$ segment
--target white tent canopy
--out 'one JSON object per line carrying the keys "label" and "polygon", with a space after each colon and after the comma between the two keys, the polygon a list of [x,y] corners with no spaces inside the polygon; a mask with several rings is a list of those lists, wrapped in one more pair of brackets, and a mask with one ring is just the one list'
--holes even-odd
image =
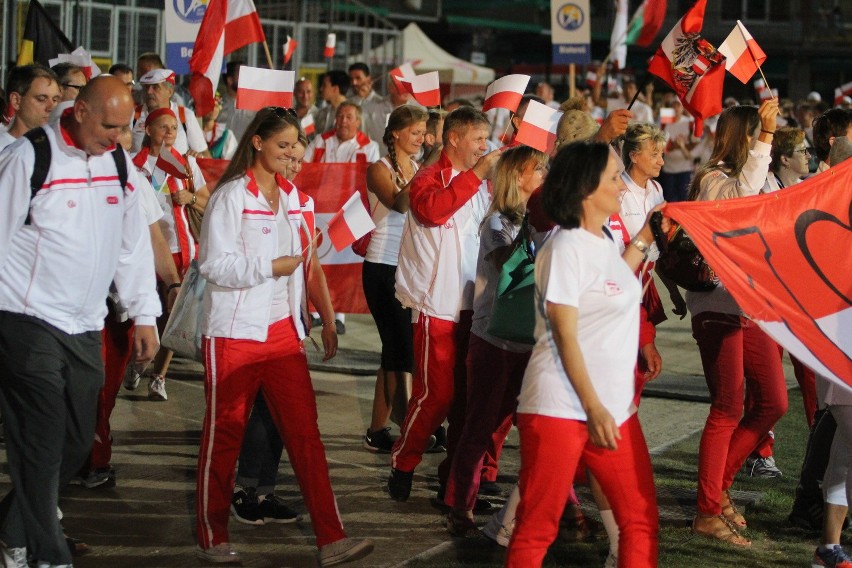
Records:
{"label": "white tent canopy", "polygon": [[494,81],[495,73],[493,69],[476,65],[453,56],[434,43],[415,23],[410,23],[402,32],[402,62],[391,61],[395,50],[390,43],[398,40],[394,40],[371,50],[364,55],[350,57],[350,63],[356,61],[365,61],[371,65],[379,64],[393,66],[406,62],[411,62],[417,74],[438,71],[441,83],[476,85],[487,85]]}

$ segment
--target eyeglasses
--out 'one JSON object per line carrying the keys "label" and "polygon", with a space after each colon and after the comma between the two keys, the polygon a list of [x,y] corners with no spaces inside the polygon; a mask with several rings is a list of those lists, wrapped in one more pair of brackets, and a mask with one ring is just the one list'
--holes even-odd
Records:
{"label": "eyeglasses", "polygon": [[63,88],[73,88],[77,90],[78,92],[85,86],[83,85],[79,85],[71,83],[63,83],[61,84]]}
{"label": "eyeglasses", "polygon": [[802,153],[806,155],[810,155],[811,154],[811,150],[808,148],[801,148],[803,149],[797,149],[793,152]]}
{"label": "eyeglasses", "polygon": [[279,118],[283,119],[288,116],[295,118],[298,118],[295,110],[291,108],[275,107],[271,106],[269,107],[265,107],[263,110],[271,112],[275,114]]}

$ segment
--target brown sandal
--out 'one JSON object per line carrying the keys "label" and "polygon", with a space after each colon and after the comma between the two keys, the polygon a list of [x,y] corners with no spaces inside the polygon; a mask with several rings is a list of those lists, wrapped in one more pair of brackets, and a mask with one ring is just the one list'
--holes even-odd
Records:
{"label": "brown sandal", "polygon": [[722,515],[712,515],[708,516],[699,514],[694,519],[692,525],[692,532],[697,535],[721,541],[739,547],[750,547],[752,543],[741,535],[734,524],[729,521]]}
{"label": "brown sandal", "polygon": [[743,515],[739,511],[731,499],[729,490],[727,490],[722,493],[721,502],[723,516],[738,529],[745,529],[747,526],[747,522]]}

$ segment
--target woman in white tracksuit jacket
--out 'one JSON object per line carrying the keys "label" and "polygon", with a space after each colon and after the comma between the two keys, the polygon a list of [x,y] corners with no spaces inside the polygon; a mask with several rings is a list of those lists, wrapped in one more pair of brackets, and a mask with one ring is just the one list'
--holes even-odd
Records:
{"label": "woman in white tracksuit jacket", "polygon": [[201,273],[207,280],[202,324],[206,405],[197,475],[197,556],[210,562],[239,562],[239,555],[230,547],[227,526],[234,481],[234,469],[249,414],[258,392],[262,391],[285,445],[313,524],[322,567],[365,555],[373,549],[371,541],[346,538],[329,480],[328,467],[318,428],[316,402],[303,345],[306,272],[311,271],[311,263],[302,263],[313,237],[313,215],[303,213],[301,201],[307,201],[284,176],[301,130],[295,116],[278,107],[261,110],[248,128],[208,205],[202,230],[199,259]]}

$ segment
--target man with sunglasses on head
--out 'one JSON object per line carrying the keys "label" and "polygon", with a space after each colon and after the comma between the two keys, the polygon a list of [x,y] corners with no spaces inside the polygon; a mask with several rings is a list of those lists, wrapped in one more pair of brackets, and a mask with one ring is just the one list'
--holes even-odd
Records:
{"label": "man with sunglasses on head", "polygon": [[57,75],[61,96],[61,102],[73,102],[81,90],[88,80],[82,68],[75,64],[67,62],[62,62],[51,67],[51,70]]}
{"label": "man with sunglasses on head", "polygon": [[58,80],[55,73],[49,69],[39,64],[32,64],[12,68],[6,84],[8,112],[14,112],[12,120],[5,129],[0,130],[0,149],[3,149],[31,129],[47,124],[53,109],[59,104],[61,97]]}

